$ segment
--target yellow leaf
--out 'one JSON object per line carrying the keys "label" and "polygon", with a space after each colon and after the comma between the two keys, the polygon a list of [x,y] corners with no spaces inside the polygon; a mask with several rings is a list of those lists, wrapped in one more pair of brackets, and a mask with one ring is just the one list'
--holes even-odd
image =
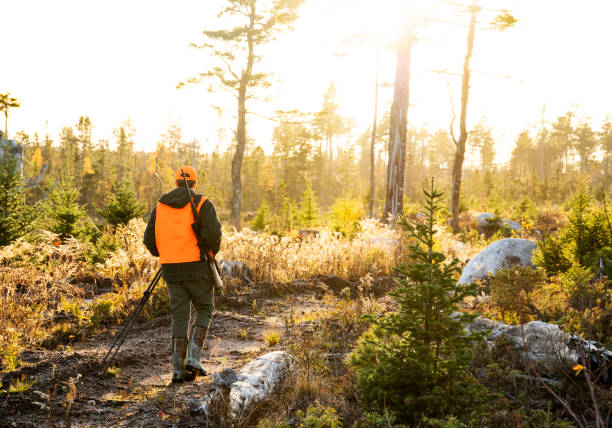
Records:
{"label": "yellow leaf", "polygon": [[572,370],[576,371],[575,375],[577,376],[584,368],[585,367],[580,364],[576,364],[573,368],[572,366]]}

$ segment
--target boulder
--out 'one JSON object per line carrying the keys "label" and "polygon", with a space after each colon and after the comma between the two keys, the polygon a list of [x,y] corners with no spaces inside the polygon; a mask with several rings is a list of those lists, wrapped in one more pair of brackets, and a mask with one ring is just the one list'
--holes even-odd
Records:
{"label": "boulder", "polygon": [[526,348],[529,359],[534,362],[538,361],[548,365],[551,365],[559,361],[563,361],[568,364],[578,362],[578,353],[568,347],[570,336],[559,328],[559,326],[541,321],[532,321],[523,325],[504,327],[496,333],[492,335],[492,339],[503,335],[513,340],[518,348],[522,351]]}
{"label": "boulder", "polygon": [[238,279],[242,281],[247,284],[251,284],[253,276],[252,272],[248,266],[242,262],[236,261],[226,260],[221,261],[221,270],[223,279]]}
{"label": "boulder", "polygon": [[[525,355],[525,346],[527,350],[527,355],[532,362],[538,362],[548,365],[552,365],[563,361],[566,365],[583,364],[581,353],[589,360],[593,371],[599,374],[599,382],[608,386],[612,385],[612,351],[607,349],[600,343],[583,339],[577,335],[571,335],[564,332],[557,325],[539,321],[532,321],[523,325],[513,326],[482,317],[477,317],[470,323],[465,325],[465,329],[470,332],[476,332],[489,330],[488,343],[491,347],[493,341],[503,336],[512,339],[523,359]],[[450,316],[457,317],[462,313],[456,312]]]}
{"label": "boulder", "polygon": [[490,221],[496,216],[492,213],[481,213],[476,217],[477,219],[478,227],[481,232],[485,232],[491,229],[498,229],[503,226],[507,226],[512,231],[516,232],[522,229],[521,224],[515,221],[507,219],[501,219],[497,222]]}
{"label": "boulder", "polygon": [[528,358],[533,362],[538,361],[550,365],[557,361],[561,358],[568,363],[574,363],[578,361],[578,355],[576,351],[568,346],[570,343],[570,335],[562,331],[559,326],[541,321],[532,321],[522,325],[513,326],[482,317],[478,317],[470,323],[465,325],[465,329],[472,332],[476,332],[489,330],[490,334],[487,339],[494,340],[504,336],[512,340],[519,351],[521,356],[525,357],[524,350],[526,346]]}
{"label": "boulder", "polygon": [[320,231],[315,229],[302,229],[298,231],[298,238],[302,240],[305,240],[317,238],[320,236]]}
{"label": "boulder", "polygon": [[516,265],[526,266],[532,264],[532,252],[536,248],[536,244],[529,240],[516,238],[509,238],[497,241],[491,244],[475,257],[467,263],[458,282],[460,284],[466,284],[474,282],[481,279],[486,279],[491,274],[495,274],[498,270]]}
{"label": "boulder", "polygon": [[522,229],[522,228],[521,224],[515,221],[506,219],[502,219],[502,222],[507,226],[513,231],[516,232]]}
{"label": "boulder", "polygon": [[209,393],[200,399],[191,401],[191,409],[193,413],[204,415],[208,421],[213,421],[213,424],[230,425],[241,421],[257,403],[267,399],[285,383],[290,378],[295,366],[293,359],[287,351],[276,351],[265,354],[250,362],[237,373],[230,369],[226,369],[220,374],[214,375],[215,385]]}

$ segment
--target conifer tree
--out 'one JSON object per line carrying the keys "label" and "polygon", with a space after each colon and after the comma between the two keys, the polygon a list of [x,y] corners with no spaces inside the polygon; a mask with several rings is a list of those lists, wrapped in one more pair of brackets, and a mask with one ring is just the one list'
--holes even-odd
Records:
{"label": "conifer tree", "polygon": [[302,200],[300,205],[300,209],[299,216],[301,221],[304,226],[309,227],[317,225],[319,217],[319,212],[316,199],[312,188],[312,184],[308,182],[305,190],[302,196]]}
{"label": "conifer tree", "polygon": [[23,186],[15,157],[11,153],[8,145],[0,144],[0,247],[9,244],[29,231],[36,216],[36,206],[29,206],[25,205],[25,197],[23,193]]}
{"label": "conifer tree", "polygon": [[456,259],[446,264],[444,255],[434,250],[435,218],[440,209],[438,203],[443,195],[434,188],[432,179],[431,189],[424,192],[426,200],[425,212],[426,222],[422,224],[410,223],[402,216],[399,223],[414,241],[408,248],[409,256],[408,262],[396,267],[397,287],[391,294],[400,306],[398,310],[378,319],[371,318],[373,326],[360,340],[357,348],[350,357],[350,364],[357,370],[359,390],[365,403],[380,411],[386,409],[395,414],[401,422],[416,425],[425,417],[463,416],[477,410],[484,390],[469,373],[469,366],[472,356],[472,341],[480,337],[476,334],[465,334],[463,323],[473,319],[475,315],[452,316],[458,305],[466,296],[475,294],[475,286],[457,285],[456,277],[460,270]]}
{"label": "conifer tree", "polygon": [[257,210],[255,218],[252,221],[250,225],[253,230],[258,231],[264,230],[270,225],[272,218],[271,212],[268,203],[264,200],[261,205],[259,209]]}
{"label": "conifer tree", "polygon": [[229,22],[235,22],[235,27],[224,29],[202,31],[207,41],[201,45],[192,44],[193,47],[205,49],[219,62],[208,71],[179,84],[178,87],[199,82],[206,78],[210,78],[212,84],[225,91],[233,92],[236,96],[238,110],[236,130],[236,144],[231,166],[232,191],[231,212],[231,221],[236,228],[240,230],[240,216],[243,191],[241,177],[242,165],[247,142],[246,118],[247,110],[247,100],[253,97],[254,88],[269,86],[268,75],[255,70],[257,64],[263,57],[255,52],[273,40],[281,30],[290,26],[297,18],[297,9],[304,0],[276,0],[269,2],[254,0],[225,0],[219,15],[230,18]]}
{"label": "conifer tree", "polygon": [[86,213],[82,205],[79,204],[80,194],[71,184],[64,184],[61,189],[54,192],[51,197],[51,206],[49,215],[51,220],[50,229],[53,232],[59,234],[62,240],[66,240],[69,236],[78,237],[86,230],[82,226],[81,222]]}
{"label": "conifer tree", "polygon": [[143,204],[137,199],[135,192],[130,182],[126,180],[121,180],[113,186],[109,202],[102,210],[98,213],[114,226],[121,224],[126,225],[132,219],[143,215],[145,211]]}
{"label": "conifer tree", "polygon": [[280,229],[291,230],[295,227],[298,222],[298,213],[297,204],[289,196],[285,196],[282,203],[279,214],[279,218],[280,224],[278,225]]}

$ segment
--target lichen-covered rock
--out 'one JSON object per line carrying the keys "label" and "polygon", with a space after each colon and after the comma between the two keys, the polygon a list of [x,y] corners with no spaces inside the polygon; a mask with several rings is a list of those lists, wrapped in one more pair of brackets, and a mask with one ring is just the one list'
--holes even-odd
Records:
{"label": "lichen-covered rock", "polygon": [[516,232],[522,229],[521,224],[515,221],[507,219],[500,219],[496,222],[492,220],[496,217],[493,213],[482,213],[477,216],[478,227],[482,232],[489,228],[500,228],[506,226],[512,231]]}
{"label": "lichen-covered rock", "polygon": [[238,279],[242,281],[247,284],[251,284],[253,276],[251,269],[244,263],[239,261],[223,260],[221,263],[221,269],[222,275],[224,279]]}
{"label": "lichen-covered rock", "polygon": [[578,355],[575,350],[570,349],[568,346],[570,336],[559,328],[559,326],[541,321],[532,321],[523,325],[511,326],[501,329],[497,335],[503,335],[513,340],[517,346],[522,351],[526,349],[527,355],[531,361],[538,361],[547,364],[553,364],[560,361],[568,363],[574,363],[578,361]]}
{"label": "lichen-covered rock", "polygon": [[545,364],[552,364],[559,361],[564,361],[568,363],[574,363],[578,361],[578,355],[576,351],[568,346],[570,342],[570,335],[562,331],[559,326],[541,321],[532,321],[522,325],[513,326],[482,317],[478,317],[470,323],[465,325],[465,329],[473,332],[489,330],[490,334],[487,339],[492,341],[504,336],[512,340],[519,351],[521,356],[525,356],[524,351],[527,350],[527,355],[532,362],[541,362]]}
{"label": "lichen-covered rock", "polygon": [[285,351],[276,351],[265,354],[250,362],[236,374],[231,371],[225,371],[215,377],[216,385],[210,393],[198,400],[192,400],[191,408],[194,413],[203,415],[207,418],[226,424],[241,420],[256,403],[268,398],[290,378],[294,368],[294,363],[290,354]]}
{"label": "lichen-covered rock", "polygon": [[526,266],[532,264],[532,252],[536,248],[536,244],[526,239],[512,238],[497,241],[491,244],[475,257],[468,262],[463,271],[458,283],[463,284],[471,283],[481,279],[485,279],[490,275],[495,274],[498,270],[516,265]]}

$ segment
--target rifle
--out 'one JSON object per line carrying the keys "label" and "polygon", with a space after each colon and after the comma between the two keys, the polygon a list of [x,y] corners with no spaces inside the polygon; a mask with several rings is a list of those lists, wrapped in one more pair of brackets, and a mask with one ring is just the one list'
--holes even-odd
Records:
{"label": "rifle", "polygon": [[161,267],[156,273],[143,295],[137,304],[134,310],[128,318],[121,332],[117,335],[108,352],[101,363],[102,368],[100,373],[100,377],[104,375],[110,366],[116,355],[119,349],[125,340],[134,323],[150,297],[154,289],[158,283],[162,273]]}
{"label": "rifle", "polygon": [[[194,220],[194,222],[191,226],[195,234],[201,254],[201,261],[206,260],[213,279],[215,290],[220,293],[224,297],[223,284],[220,277],[220,270],[217,262],[211,250],[207,248],[207,244],[200,234],[200,219],[187,182],[184,170],[180,169],[182,174],[186,190],[188,194]],[[202,257],[202,252],[204,253],[204,257]]]}

